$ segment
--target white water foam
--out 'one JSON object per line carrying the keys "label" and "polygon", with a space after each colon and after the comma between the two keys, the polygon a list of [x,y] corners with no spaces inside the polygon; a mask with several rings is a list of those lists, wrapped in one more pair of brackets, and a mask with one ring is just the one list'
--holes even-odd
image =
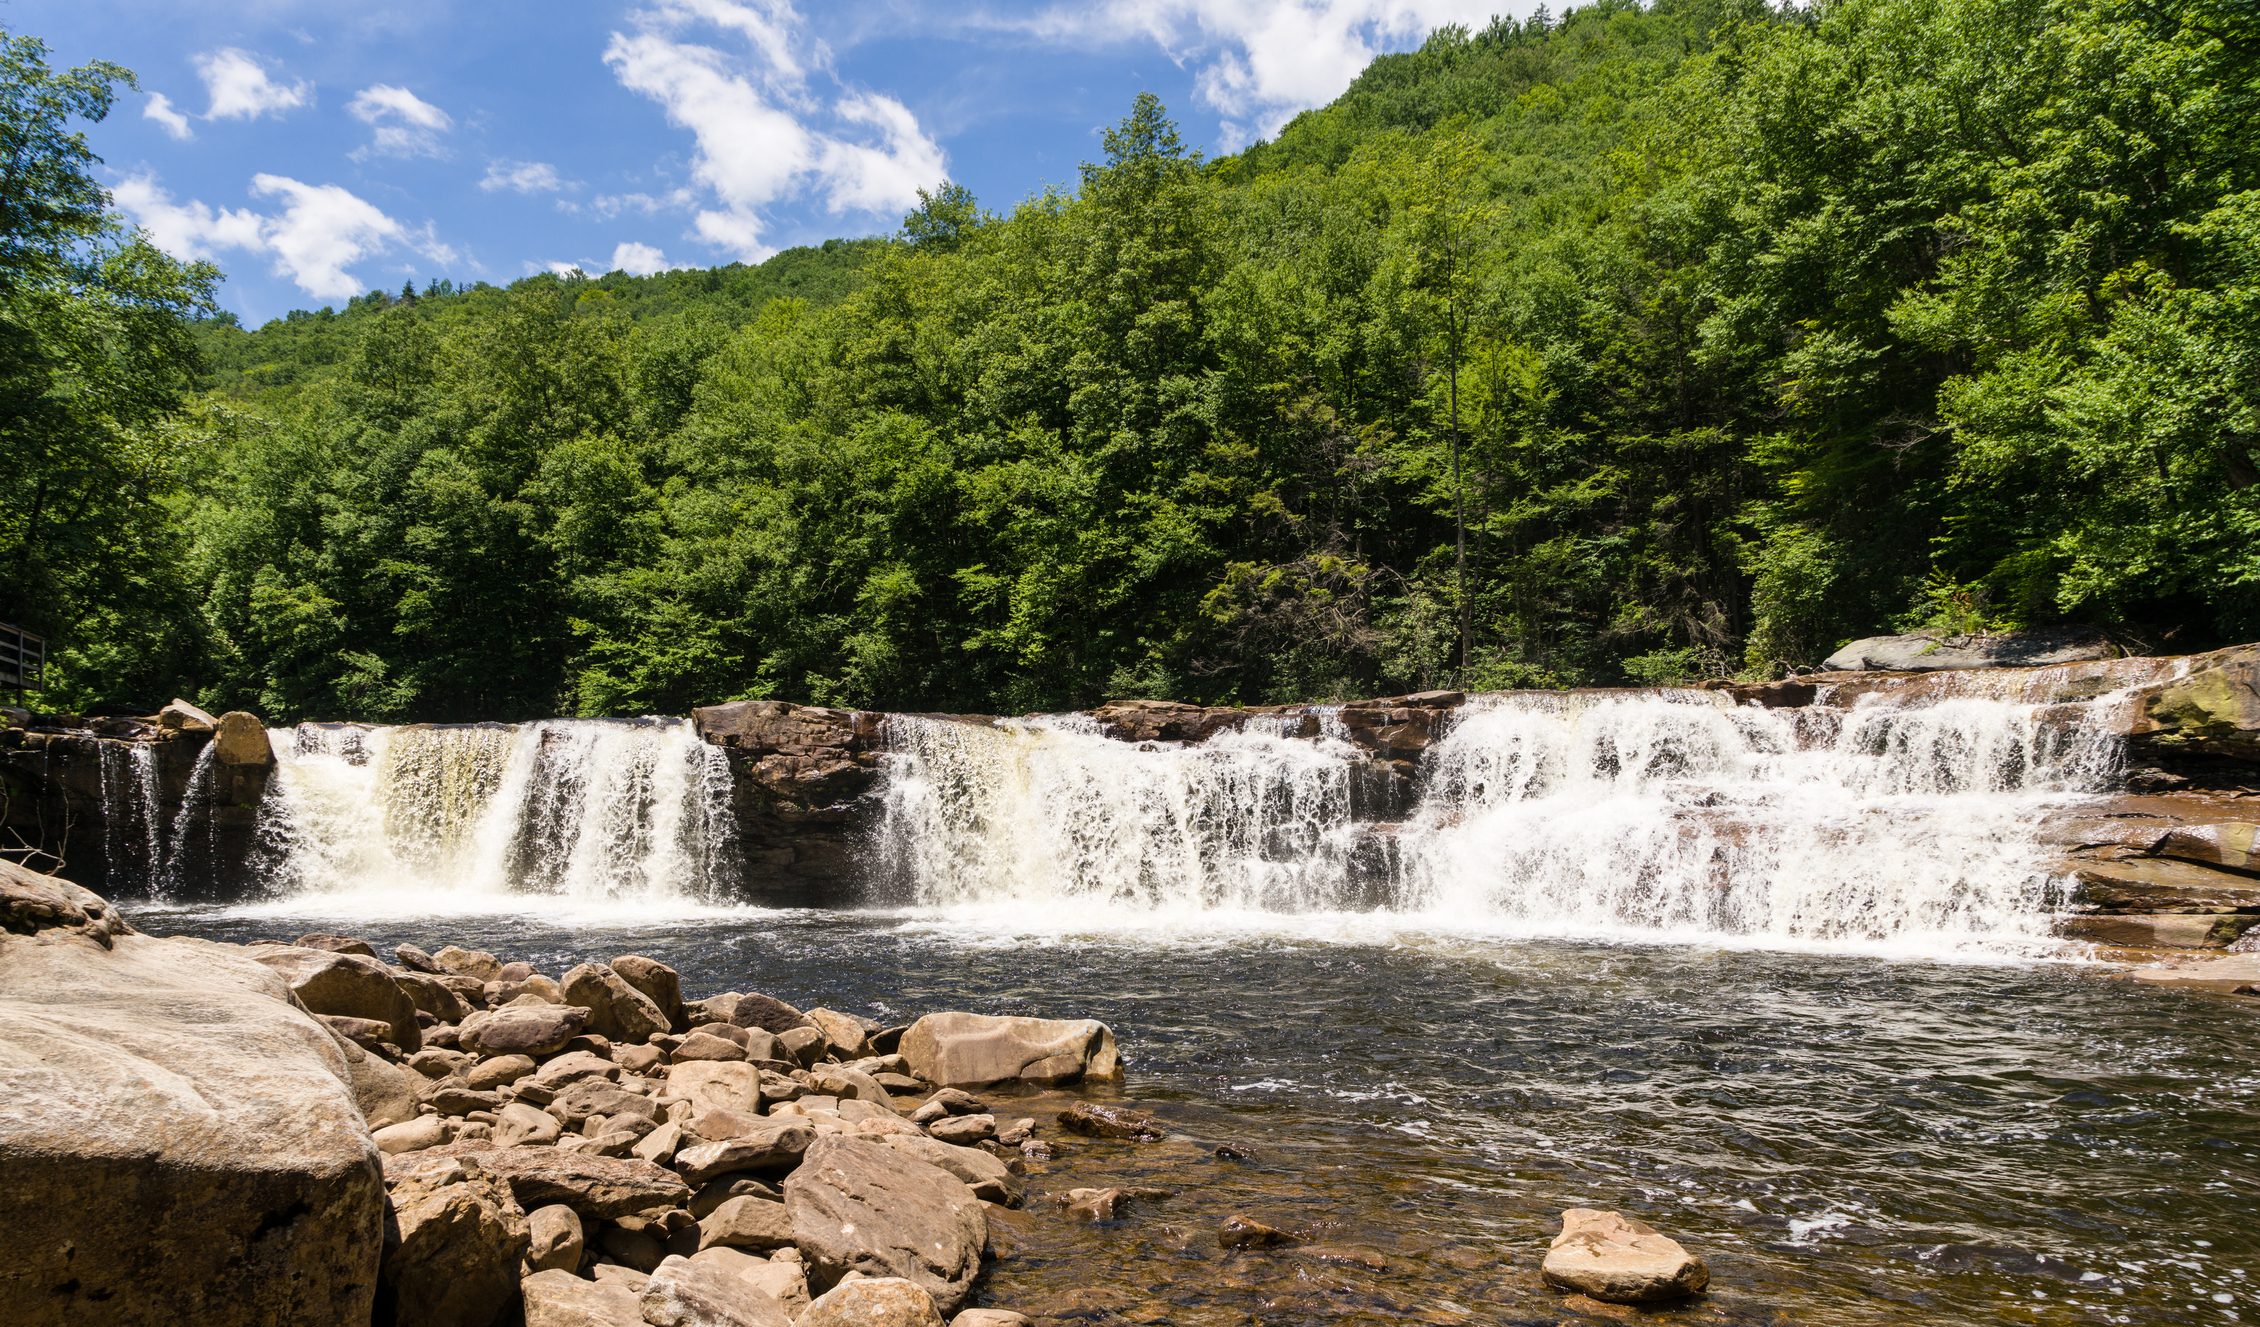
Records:
{"label": "white water foam", "polygon": [[735,841],[726,758],[678,719],[556,720],[520,725],[377,727],[310,724],[269,734],[279,761],[260,820],[270,859],[269,900],[255,909],[379,916],[404,912],[570,911],[576,915],[687,915],[724,900],[734,882]]}
{"label": "white water foam", "polygon": [[893,719],[884,849],[915,904],[911,926],[948,931],[997,927],[1019,937],[1096,938],[1128,930],[1195,943],[1229,932],[1298,940],[1544,936],[1969,957],[2044,953],[2056,888],[2033,828],[2042,814],[2102,786],[2114,770],[2115,744],[2083,725],[2026,703],[1962,694],[1914,707],[1871,696],[1849,711],[1739,707],[1717,692],[1652,692],[1627,695],[1527,694],[1486,698],[1464,710],[1424,762],[1422,798],[1408,823],[1381,834],[1350,819],[1355,747],[1249,732],[1177,749],[1144,749],[1043,723],[984,726],[940,720]]}

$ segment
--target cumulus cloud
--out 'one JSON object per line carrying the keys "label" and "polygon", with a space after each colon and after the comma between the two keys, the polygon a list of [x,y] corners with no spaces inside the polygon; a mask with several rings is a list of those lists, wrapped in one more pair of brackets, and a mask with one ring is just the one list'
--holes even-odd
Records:
{"label": "cumulus cloud", "polygon": [[349,298],[365,287],[347,268],[402,245],[443,263],[461,261],[461,255],[438,241],[430,226],[414,232],[370,203],[337,185],[310,185],[287,177],[263,173],[254,176],[250,193],[256,198],[278,200],[278,210],[264,213],[251,209],[215,209],[200,201],[178,203],[148,174],[129,177],[112,188],[113,198],[163,248],[181,258],[213,258],[232,250],[269,257],[274,273],[287,276],[311,296],[328,299]]}
{"label": "cumulus cloud", "polygon": [[1194,65],[1196,96],[1223,116],[1227,147],[1237,147],[1254,136],[1274,134],[1293,114],[1336,98],[1375,55],[1419,41],[1438,26],[1455,23],[1481,28],[1501,9],[1496,0],[1109,0],[1101,4],[1061,5],[1011,25],[1047,41],[1079,47],[1151,40],[1180,65]]}
{"label": "cumulus cloud", "polygon": [[194,137],[187,115],[175,109],[169,98],[162,94],[152,94],[144,109],[144,117],[158,122],[173,139],[188,140]]}
{"label": "cumulus cloud", "polygon": [[354,160],[361,160],[372,154],[405,158],[446,155],[438,137],[452,128],[452,120],[444,111],[422,100],[406,88],[378,83],[357,93],[347,107],[351,115],[376,129],[372,143],[351,154]]}
{"label": "cumulus cloud", "polygon": [[[638,16],[635,34],[613,33],[604,58],[622,85],[663,105],[670,121],[692,132],[698,145],[691,165],[695,236],[750,261],[775,252],[763,241],[767,210],[781,201],[817,195],[833,213],[897,211],[915,205],[917,188],[935,184],[947,174],[943,152],[900,101],[880,94],[842,87],[829,99],[811,93],[809,74],[825,64],[825,51],[808,36],[789,0],[666,0]],[[745,55],[685,40],[685,30],[702,25],[742,37]]]}
{"label": "cumulus cloud", "polygon": [[483,190],[489,192],[508,190],[523,194],[558,191],[566,186],[555,167],[543,162],[523,162],[500,159],[491,163],[479,186]]}
{"label": "cumulus cloud", "polygon": [[607,270],[620,270],[636,276],[646,276],[680,266],[669,262],[659,248],[635,242],[623,242],[616,246]]}
{"label": "cumulus cloud", "polygon": [[203,118],[210,120],[229,118],[250,119],[269,114],[277,114],[311,104],[312,86],[302,80],[286,86],[273,80],[255,56],[238,48],[225,48],[193,58],[211,99]]}

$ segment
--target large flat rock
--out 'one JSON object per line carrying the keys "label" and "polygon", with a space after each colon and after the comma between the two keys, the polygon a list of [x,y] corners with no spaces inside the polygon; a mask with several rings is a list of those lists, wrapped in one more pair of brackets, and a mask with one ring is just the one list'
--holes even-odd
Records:
{"label": "large flat rock", "polygon": [[194,1323],[199,1327],[288,1323],[298,1327],[369,1323],[383,1243],[384,1199],[376,1152],[355,1102],[348,1065],[331,1033],[292,1001],[284,977],[232,945],[131,935],[108,937],[110,948],[71,930],[0,936],[0,1245],[0,1316],[17,1327]]}

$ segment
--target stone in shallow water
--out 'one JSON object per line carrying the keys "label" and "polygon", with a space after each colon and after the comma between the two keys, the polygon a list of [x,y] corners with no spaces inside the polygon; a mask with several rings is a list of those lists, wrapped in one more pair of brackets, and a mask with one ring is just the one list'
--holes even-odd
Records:
{"label": "stone in shallow water", "polygon": [[1164,1136],[1163,1127],[1150,1115],[1127,1107],[1089,1102],[1077,1102],[1059,1115],[1058,1124],[1067,1131],[1093,1137],[1155,1142]]}
{"label": "stone in shallow water", "polygon": [[1119,1075],[1119,1058],[1111,1030],[1094,1020],[1053,1020],[947,1012],[923,1016],[903,1034],[899,1049],[911,1072],[923,1080],[946,1086],[973,1086],[1026,1078],[1048,1083],[1080,1077],[1109,1078]]}
{"label": "stone in shallow water", "polygon": [[1241,1214],[1236,1214],[1227,1218],[1219,1227],[1219,1244],[1225,1248],[1272,1248],[1299,1242],[1296,1237]]}
{"label": "stone in shallow water", "polygon": [[1579,1208],[1563,1212],[1563,1231],[1554,1239],[1541,1267],[1544,1280],[1557,1288],[1573,1290],[1603,1302],[1630,1304],[1681,1298],[1704,1289],[1708,1282],[1707,1266],[1681,1246],[1644,1223],[1615,1212]]}

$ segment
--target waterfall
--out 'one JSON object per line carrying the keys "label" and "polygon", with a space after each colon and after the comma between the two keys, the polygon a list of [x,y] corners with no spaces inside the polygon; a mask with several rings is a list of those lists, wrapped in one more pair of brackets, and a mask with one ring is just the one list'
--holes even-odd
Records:
{"label": "waterfall", "polygon": [[1720,692],[1523,693],[1475,698],[1423,759],[1419,803],[1403,824],[1355,824],[1348,789],[1363,756],[1341,738],[1288,739],[1276,725],[1174,749],[1139,748],[1053,723],[983,725],[893,718],[882,850],[908,896],[923,905],[1069,906],[1090,910],[1309,912],[1377,908],[1395,916],[1528,934],[1671,934],[1821,943],[2019,941],[2042,939],[2056,892],[2034,825],[2043,811],[2104,787],[2115,772],[2116,743],[2066,710],[1992,695],[1934,686],[1913,703],[1871,694],[1845,709],[1740,707]]}
{"label": "waterfall", "polygon": [[269,734],[279,762],[260,815],[269,887],[277,895],[406,899],[470,906],[486,901],[547,897],[580,903],[713,901],[725,897],[735,874],[729,774],[724,756],[675,718],[405,727],[309,724]]}
{"label": "waterfall", "polygon": [[117,895],[153,895],[157,884],[165,879],[165,839],[155,749],[146,743],[97,742],[100,784],[105,814],[103,825],[103,847],[109,873],[105,888]]}

